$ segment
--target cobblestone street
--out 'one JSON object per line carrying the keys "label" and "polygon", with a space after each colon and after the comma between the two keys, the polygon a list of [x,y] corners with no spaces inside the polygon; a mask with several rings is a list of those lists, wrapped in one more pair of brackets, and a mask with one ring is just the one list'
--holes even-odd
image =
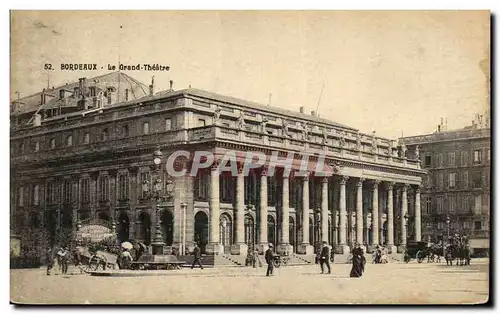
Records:
{"label": "cobblestone street", "polygon": [[488,298],[488,260],[472,260],[472,265],[468,267],[453,266],[448,267],[444,264],[392,263],[384,265],[368,264],[364,278],[349,278],[350,264],[334,264],[331,275],[320,275],[319,266],[292,266],[276,269],[274,277],[265,277],[265,268],[254,269],[250,268],[187,269],[172,271],[159,271],[157,276],[111,277],[98,277],[77,274],[75,269],[69,270],[76,275],[57,275],[45,276],[45,269],[11,270],[11,301],[23,303],[59,303],[94,304],[145,303],[182,304],[227,303],[231,304],[286,303],[340,304],[345,303],[379,304],[390,303],[479,303],[486,302]]}

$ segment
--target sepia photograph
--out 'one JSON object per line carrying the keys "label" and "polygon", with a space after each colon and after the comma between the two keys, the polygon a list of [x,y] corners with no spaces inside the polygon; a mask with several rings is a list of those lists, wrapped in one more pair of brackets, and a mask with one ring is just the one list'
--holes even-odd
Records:
{"label": "sepia photograph", "polygon": [[492,13],[487,10],[364,10],[232,10],[78,11],[10,10],[10,200],[10,303],[24,305],[183,304],[256,305],[322,304],[337,305],[442,305],[486,304],[491,301],[490,281],[491,187],[491,105],[490,88]]}

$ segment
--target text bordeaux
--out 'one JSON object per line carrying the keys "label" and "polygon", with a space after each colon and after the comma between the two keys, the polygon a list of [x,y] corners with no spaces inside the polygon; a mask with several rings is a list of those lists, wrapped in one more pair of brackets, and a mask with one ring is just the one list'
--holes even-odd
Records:
{"label": "text bordeaux", "polygon": [[61,70],[67,70],[72,71],[76,70],[85,71],[97,70],[97,64],[93,63],[94,64],[86,64],[76,63],[72,64],[64,63],[65,64],[61,64]]}

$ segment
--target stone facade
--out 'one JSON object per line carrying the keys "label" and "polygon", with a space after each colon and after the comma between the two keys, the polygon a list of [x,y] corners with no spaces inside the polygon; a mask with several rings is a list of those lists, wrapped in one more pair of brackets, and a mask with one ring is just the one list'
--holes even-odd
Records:
{"label": "stone facade", "polygon": [[[448,226],[450,235],[460,234],[469,236],[471,246],[475,251],[489,249],[490,203],[490,162],[491,130],[488,125],[480,125],[477,121],[473,121],[473,125],[464,129],[449,131],[442,131],[443,125],[439,127],[440,131],[432,134],[402,138],[401,140],[413,152],[418,151],[418,156],[411,157],[421,159],[422,168],[428,171],[428,176],[424,177],[421,192],[422,220],[422,238],[433,242],[446,241],[448,234]],[[448,217],[450,225],[446,223]]]}
{"label": "stone facade", "polygon": [[[154,227],[159,221],[166,245],[178,247],[185,242],[188,249],[195,241],[209,254],[242,254],[251,246],[262,251],[272,242],[280,252],[313,253],[313,246],[324,240],[334,247],[337,253],[347,254],[356,240],[369,248],[378,245],[386,245],[394,251],[396,244],[404,248],[407,240],[407,222],[404,218],[407,212],[418,221],[420,214],[418,190],[424,173],[417,160],[408,156],[405,147],[395,147],[391,140],[361,133],[357,130],[316,116],[271,107],[195,89],[164,91],[132,101],[105,106],[100,109],[67,114],[41,121],[40,125],[27,125],[11,132],[11,165],[12,225],[15,230],[34,228],[32,216],[40,216],[36,227],[46,230],[54,237],[62,229],[74,229],[78,221],[97,218],[115,222],[118,236],[122,241],[133,238],[150,242],[154,236]],[[294,171],[299,169],[301,153],[306,152],[314,156],[325,155],[325,163],[334,171],[327,177],[320,177],[312,169],[306,177],[289,176],[279,169],[271,174],[266,167],[251,170],[247,177],[241,171],[234,177],[228,173],[216,174],[216,164],[197,173],[196,177],[187,176],[172,178],[167,174],[164,165],[158,171],[153,168],[153,153],[159,147],[165,159],[180,148],[191,152],[202,150],[212,152],[218,161],[226,151],[271,153],[279,152],[280,158],[292,153]],[[164,198],[156,200],[151,193],[159,181]],[[414,240],[420,240],[420,224],[414,224],[412,233]],[[175,167],[189,169],[191,160],[177,161]],[[244,167],[244,160],[238,160],[240,168]],[[65,141],[71,134],[73,142]],[[40,149],[33,149],[36,141]]]}

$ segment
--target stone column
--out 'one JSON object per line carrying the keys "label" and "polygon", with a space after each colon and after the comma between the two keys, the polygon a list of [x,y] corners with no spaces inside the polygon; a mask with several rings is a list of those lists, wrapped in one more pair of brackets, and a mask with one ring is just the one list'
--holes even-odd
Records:
{"label": "stone column", "polygon": [[379,199],[378,190],[378,186],[380,182],[380,181],[377,180],[373,182],[373,186],[372,207],[372,246],[376,246],[380,244],[379,237],[379,218],[378,197]]}
{"label": "stone column", "polygon": [[268,248],[268,228],[267,224],[268,208],[268,204],[267,181],[267,169],[263,168],[261,172],[260,187],[260,199],[259,214],[260,218],[259,225],[259,254],[263,254]]}
{"label": "stone column", "polygon": [[337,253],[344,254],[349,254],[350,252],[349,246],[347,245],[346,240],[347,213],[346,208],[346,184],[349,177],[347,176],[343,176],[340,182],[340,186],[339,209],[339,244],[336,248]]}
{"label": "stone column", "polygon": [[387,207],[387,217],[388,233],[387,248],[390,254],[391,253],[396,253],[396,248],[394,244],[394,223],[393,202],[393,192],[394,182],[389,182],[388,185]]}
{"label": "stone column", "polygon": [[215,164],[211,167],[209,197],[210,228],[209,241],[208,245],[206,247],[207,254],[211,254],[215,255],[222,254],[223,247],[220,243],[220,208],[219,185],[219,175],[218,163],[213,163]]}
{"label": "stone column", "polygon": [[415,191],[415,235],[416,241],[421,241],[421,215],[420,196],[420,188],[418,187]]}
{"label": "stone column", "polygon": [[[363,241],[364,243],[363,234],[363,197],[362,195],[364,178],[359,178],[359,180],[357,184],[357,188],[356,211],[356,241],[363,249]],[[365,244],[368,245],[368,243]]]}
{"label": "stone column", "polygon": [[328,210],[328,177],[324,177],[322,180],[322,192],[321,213],[321,238],[323,242],[329,242],[328,235],[328,215],[329,211]]}
{"label": "stone column", "polygon": [[237,178],[236,183],[236,213],[235,240],[236,238],[235,244],[232,245],[231,250],[231,254],[240,255],[246,255],[247,253],[248,247],[245,243],[244,234],[245,230],[244,229],[245,205],[244,201],[245,191],[245,180],[242,165],[239,165]]}
{"label": "stone column", "polygon": [[313,246],[309,242],[309,173],[303,177],[302,192],[302,224],[301,222],[302,230],[302,242],[298,249],[299,254],[314,254],[314,250]]}
{"label": "stone column", "polygon": [[408,186],[409,185],[405,184],[402,189],[401,198],[401,209],[400,220],[401,234],[401,238],[399,244],[399,251],[403,253],[406,247],[407,234],[406,227],[406,221],[404,217],[407,213],[407,209],[408,203],[407,192]]}
{"label": "stone column", "polygon": [[289,242],[289,177],[284,174],[282,180],[283,180],[282,187],[282,204],[281,227],[281,240],[276,251],[281,254],[292,253],[293,249]]}

